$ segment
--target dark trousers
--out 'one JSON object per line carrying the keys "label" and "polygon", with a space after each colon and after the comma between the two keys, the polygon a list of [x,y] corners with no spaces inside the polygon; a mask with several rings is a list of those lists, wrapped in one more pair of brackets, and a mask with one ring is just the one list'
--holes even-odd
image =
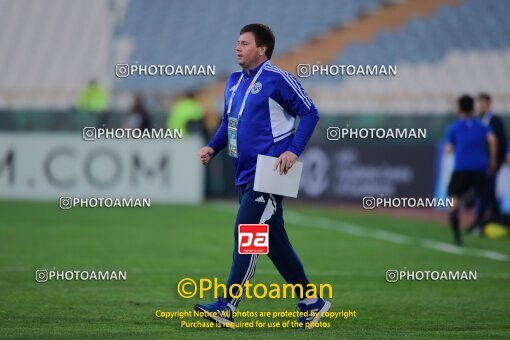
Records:
{"label": "dark trousers", "polygon": [[[283,196],[274,195],[265,193],[257,192],[253,190],[253,181],[252,181],[240,187],[239,199],[240,205],[234,227],[234,235],[235,241],[233,255],[233,261],[227,285],[227,289],[233,284],[238,284],[243,285],[253,277],[255,271],[258,254],[239,254],[238,249],[238,228],[239,224],[269,224],[269,257],[286,282],[292,284],[301,284],[305,292],[309,281],[306,275],[302,264],[298,256],[294,250],[289,240],[284,226],[282,200]],[[235,306],[239,303],[240,298],[228,297],[229,302]],[[237,296],[237,292],[232,293]]]}
{"label": "dark trousers", "polygon": [[477,213],[476,224],[481,226],[485,220],[484,216],[485,216],[486,209],[490,209],[489,219],[497,217],[500,215],[500,210],[499,203],[496,197],[496,184],[497,172],[493,174],[486,176],[484,188],[480,198],[480,201],[478,206]]}

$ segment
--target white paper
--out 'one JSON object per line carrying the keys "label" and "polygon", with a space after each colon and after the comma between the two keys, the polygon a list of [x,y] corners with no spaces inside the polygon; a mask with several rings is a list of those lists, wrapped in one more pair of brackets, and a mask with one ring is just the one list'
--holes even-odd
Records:
{"label": "white paper", "polygon": [[268,193],[297,198],[303,165],[303,162],[296,162],[287,173],[286,175],[280,175],[279,168],[276,171],[272,169],[277,159],[278,158],[262,155],[258,154],[257,161],[254,186],[254,191]]}

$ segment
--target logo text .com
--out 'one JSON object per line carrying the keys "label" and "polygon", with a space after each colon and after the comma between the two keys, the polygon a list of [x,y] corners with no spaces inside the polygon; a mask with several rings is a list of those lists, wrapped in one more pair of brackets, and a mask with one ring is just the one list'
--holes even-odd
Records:
{"label": "logo text .com", "polygon": [[119,78],[123,78],[134,75],[141,76],[214,76],[216,73],[215,65],[151,65],[129,64],[117,64],[115,68],[115,75]]}
{"label": "logo text .com", "polygon": [[48,270],[44,269],[42,270],[36,270],[35,277],[36,281],[41,283],[53,280],[60,281],[125,281],[127,278],[127,271],[100,271],[68,270]]}
{"label": "logo text .com", "polygon": [[363,197],[362,205],[364,210],[371,210],[377,208],[448,208],[453,207],[453,199],[451,198],[441,199],[443,198],[418,198],[396,197],[388,198],[390,197]]}
{"label": "logo text .com", "polygon": [[400,270],[386,270],[386,281],[392,283],[400,281],[477,281],[477,271],[445,271],[423,270],[414,271]]}

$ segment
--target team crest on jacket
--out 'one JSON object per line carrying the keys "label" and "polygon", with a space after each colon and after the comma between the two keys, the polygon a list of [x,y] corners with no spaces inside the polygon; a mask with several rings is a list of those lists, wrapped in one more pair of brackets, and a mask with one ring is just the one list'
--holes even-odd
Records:
{"label": "team crest on jacket", "polygon": [[253,94],[255,94],[259,93],[262,88],[262,84],[260,82],[256,82],[253,86],[251,90],[252,95]]}

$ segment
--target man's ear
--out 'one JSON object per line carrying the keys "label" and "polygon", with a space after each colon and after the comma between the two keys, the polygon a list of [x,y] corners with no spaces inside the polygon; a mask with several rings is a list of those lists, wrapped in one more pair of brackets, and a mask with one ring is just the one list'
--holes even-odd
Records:
{"label": "man's ear", "polygon": [[267,49],[267,48],[266,46],[262,46],[260,52],[259,50],[259,54],[260,56],[264,55]]}

